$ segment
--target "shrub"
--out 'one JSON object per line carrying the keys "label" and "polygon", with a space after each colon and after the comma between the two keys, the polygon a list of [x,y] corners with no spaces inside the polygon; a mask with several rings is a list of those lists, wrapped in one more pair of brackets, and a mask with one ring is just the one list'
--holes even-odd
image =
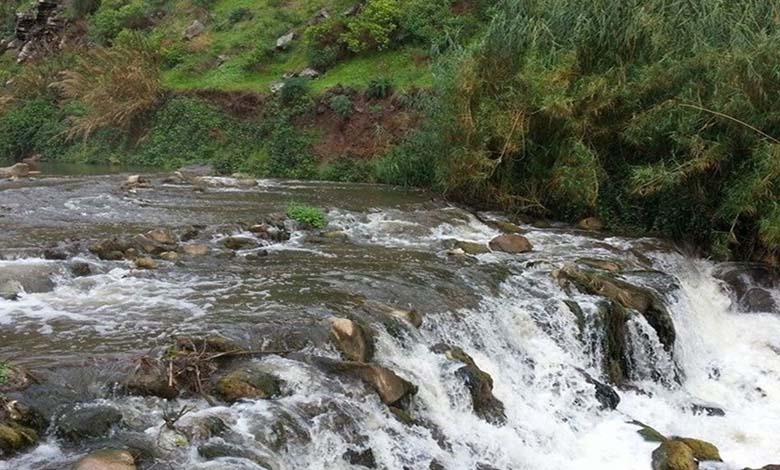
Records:
{"label": "shrub", "polygon": [[287,209],[287,216],[292,219],[302,224],[310,226],[316,229],[324,229],[327,225],[327,219],[325,214],[321,209],[308,205],[296,203],[291,203]]}
{"label": "shrub", "polygon": [[94,13],[97,11],[101,4],[100,0],[73,0],[68,10],[68,14],[71,18],[78,19],[86,17],[86,16]]}
{"label": "shrub", "polygon": [[158,105],[163,97],[160,81],[159,58],[156,45],[137,33],[129,33],[121,36],[113,48],[99,48],[82,55],[73,69],[63,73],[64,78],[55,85],[69,101],[79,103],[83,108],[83,113],[71,117],[70,137],[80,136],[86,138],[96,130],[107,127],[128,130],[135,125],[140,118]]}
{"label": "shrub", "polygon": [[329,104],[329,108],[337,114],[344,119],[346,119],[352,115],[353,111],[353,105],[352,101],[348,96],[344,95],[336,95],[330,98]]}
{"label": "shrub", "polygon": [[130,0],[128,3],[123,0],[108,0],[103,1],[96,13],[92,16],[90,33],[95,40],[102,44],[110,44],[123,29],[141,29],[149,25],[150,6],[142,0]]}
{"label": "shrub", "polygon": [[331,67],[348,54],[348,50],[346,45],[342,40],[342,36],[346,30],[346,25],[342,20],[335,18],[330,18],[320,23],[309,27],[306,31],[306,40],[309,65],[318,70],[326,70]]}
{"label": "shrub", "polygon": [[33,153],[40,153],[51,159],[61,153],[64,146],[62,134],[66,127],[64,123],[62,114],[56,106],[44,98],[38,98],[24,102],[0,115],[0,156],[16,160],[26,157]]}
{"label": "shrub", "polygon": [[242,7],[234,9],[230,12],[227,19],[229,24],[234,24],[252,19],[253,15],[252,11],[246,8]]}
{"label": "shrub", "polygon": [[374,180],[374,170],[371,163],[354,158],[344,157],[329,163],[320,170],[318,177],[323,180],[329,181],[346,182],[370,182]]}
{"label": "shrub", "polygon": [[393,91],[393,87],[391,79],[386,78],[379,78],[377,79],[373,79],[369,82],[366,93],[366,96],[373,99],[383,99],[388,97],[392,95]]}
{"label": "shrub", "polygon": [[342,35],[342,39],[351,51],[358,53],[373,50],[382,50],[389,46],[394,32],[396,32],[403,10],[400,0],[368,0],[360,14],[348,21],[346,25],[347,31]]}
{"label": "shrub", "polygon": [[291,107],[305,105],[309,100],[310,86],[308,78],[296,77],[285,81],[279,97],[282,105]]}

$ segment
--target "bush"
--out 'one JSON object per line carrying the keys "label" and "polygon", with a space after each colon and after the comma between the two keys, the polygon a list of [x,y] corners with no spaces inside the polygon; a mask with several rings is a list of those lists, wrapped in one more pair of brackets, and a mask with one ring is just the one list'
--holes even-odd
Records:
{"label": "bush", "polygon": [[378,78],[370,81],[367,88],[366,95],[368,98],[377,99],[383,99],[388,97],[392,95],[393,91],[393,86],[391,80],[387,78]]}
{"label": "bush", "polygon": [[100,6],[101,3],[100,0],[73,0],[68,10],[68,14],[71,18],[76,19],[84,18],[85,17],[96,12]]}
{"label": "bush", "polygon": [[353,105],[352,101],[348,96],[344,95],[336,95],[330,98],[329,104],[329,108],[337,114],[342,118],[345,119],[349,118],[353,112]]}
{"label": "bush", "polygon": [[92,16],[91,23],[90,33],[95,40],[102,44],[110,44],[123,29],[141,29],[149,26],[149,16],[151,12],[151,8],[147,3],[142,0],[132,0],[126,3],[124,0],[104,0],[96,13]]}
{"label": "bush", "polygon": [[305,105],[309,102],[310,86],[308,78],[297,77],[286,80],[279,96],[282,105],[290,107],[293,107]]}
{"label": "bush", "polygon": [[342,41],[342,37],[346,30],[346,26],[344,22],[339,19],[331,18],[310,27],[306,31],[306,35],[307,53],[310,66],[318,70],[326,70],[348,55],[348,51],[346,44]]}
{"label": "bush", "polygon": [[160,81],[159,58],[156,45],[137,33],[128,33],[120,36],[115,46],[111,48],[99,48],[82,55],[73,69],[63,73],[64,78],[55,85],[70,102],[78,103],[83,108],[83,112],[71,117],[70,137],[80,136],[86,138],[96,130],[107,127],[112,127],[128,131],[138,123],[139,119],[158,105],[163,96]]}
{"label": "bush", "polygon": [[23,103],[0,115],[0,156],[12,160],[18,160],[38,152],[47,158],[53,158],[63,152],[64,144],[61,135],[66,128],[62,114],[56,106],[44,98],[37,98]]}
{"label": "bush", "polygon": [[357,53],[374,50],[381,50],[388,47],[392,39],[392,35],[396,32],[403,10],[400,0],[368,0],[360,14],[348,21],[346,25],[347,30],[341,38],[351,51]]}
{"label": "bush", "polygon": [[324,229],[327,225],[327,219],[325,214],[321,209],[308,205],[296,203],[291,203],[287,209],[287,216],[292,219],[302,224],[310,226],[316,229]]}
{"label": "bush", "polygon": [[354,158],[345,157],[339,159],[324,166],[319,173],[318,178],[327,181],[364,183],[374,181],[374,170],[371,163]]}

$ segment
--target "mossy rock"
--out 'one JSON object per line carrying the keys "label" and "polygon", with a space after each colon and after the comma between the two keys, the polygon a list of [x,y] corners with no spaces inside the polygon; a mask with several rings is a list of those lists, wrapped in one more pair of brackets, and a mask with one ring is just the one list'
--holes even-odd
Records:
{"label": "mossy rock", "polygon": [[36,443],[39,438],[38,434],[32,429],[20,425],[11,421],[0,423],[0,456],[6,457],[14,454]]}
{"label": "mossy rock", "polygon": [[472,255],[477,255],[490,253],[491,251],[487,244],[467,241],[456,241],[454,245],[455,249],[460,249],[467,254]]}
{"label": "mossy rock", "polygon": [[674,437],[672,440],[683,443],[690,448],[693,453],[695,459],[699,461],[714,461],[721,462],[722,460],[718,448],[714,445],[708,442],[692,438]]}
{"label": "mossy rock", "polygon": [[683,442],[671,440],[666,440],[652,453],[652,470],[697,470],[698,466],[692,450]]}
{"label": "mossy rock", "polygon": [[265,372],[249,368],[232,371],[217,381],[215,390],[220,397],[227,402],[232,403],[242,399],[270,399],[281,395],[281,391],[282,381],[273,375]]}

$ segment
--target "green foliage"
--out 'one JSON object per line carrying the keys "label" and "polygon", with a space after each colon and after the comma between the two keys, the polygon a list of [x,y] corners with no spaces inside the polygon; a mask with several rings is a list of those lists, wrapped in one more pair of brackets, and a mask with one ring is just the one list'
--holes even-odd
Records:
{"label": "green foliage", "polygon": [[342,182],[372,182],[374,179],[374,169],[371,162],[368,162],[349,157],[341,158],[329,163],[322,168],[319,173],[318,178],[322,180]]}
{"label": "green foliage", "polygon": [[52,158],[61,153],[64,145],[62,134],[66,129],[63,113],[53,104],[44,98],[39,98],[22,103],[0,115],[0,157],[12,160],[18,160],[35,153],[39,153],[48,158]]}
{"label": "green foliage", "polygon": [[72,0],[67,13],[70,18],[77,19],[83,18],[96,12],[100,6],[101,2],[100,0]]}
{"label": "green foliage", "polygon": [[287,216],[292,219],[304,225],[310,226],[316,229],[324,229],[327,225],[327,218],[325,214],[321,209],[308,205],[297,203],[291,203],[287,209]]}
{"label": "green foliage", "polygon": [[212,163],[219,172],[228,174],[244,168],[243,166],[257,150],[259,130],[251,124],[237,121],[226,116],[219,108],[198,99],[185,97],[178,97],[170,100],[156,113],[151,123],[151,131],[142,141],[136,153],[130,157],[130,163],[168,168],[176,168],[189,163]]}
{"label": "green foliage", "polygon": [[0,385],[6,384],[10,378],[12,372],[9,364],[4,361],[0,361]]}
{"label": "green foliage", "polygon": [[373,50],[381,50],[387,48],[391,42],[393,33],[398,29],[400,19],[403,13],[402,0],[368,0],[359,15],[347,22],[345,32],[341,38],[351,51],[358,53]]}
{"label": "green foliage", "polygon": [[375,178],[379,183],[413,187],[429,187],[434,185],[436,168],[436,155],[443,150],[439,146],[440,141],[431,135],[432,129],[426,128],[414,133],[404,144],[394,148],[386,155],[380,158],[375,164]]}
{"label": "green foliage", "polygon": [[352,114],[354,110],[352,100],[348,96],[339,94],[332,97],[329,101],[329,108],[337,114],[344,119],[349,118]]}
{"label": "green foliage", "polygon": [[142,29],[149,25],[149,18],[152,8],[145,0],[103,0],[99,8],[92,17],[90,33],[95,40],[102,44],[110,44],[118,34],[124,29]]}
{"label": "green foliage", "polygon": [[373,99],[383,99],[388,97],[392,95],[393,91],[393,86],[392,81],[388,78],[384,77],[382,78],[378,78],[370,81],[367,88],[366,96]]}
{"label": "green foliage", "polygon": [[[611,226],[691,240],[714,248],[723,258],[724,251],[735,250],[740,257],[748,257],[757,241],[767,252],[780,252],[780,223],[776,203],[780,195],[780,106],[780,6],[757,0],[736,3],[705,0],[670,3],[663,0],[594,1],[506,0],[497,5],[490,25],[478,41],[455,51],[440,65],[437,104],[429,109],[432,131],[423,136],[431,141],[422,147],[439,147],[440,153],[434,153],[436,185],[453,195],[502,203],[517,210],[572,219],[596,213],[608,219]],[[414,161],[414,153],[401,161]]]}
{"label": "green foliage", "polygon": [[285,81],[284,85],[279,95],[281,104],[290,107],[294,107],[304,105],[310,100],[309,96],[310,92],[309,80],[301,77],[297,77]]}

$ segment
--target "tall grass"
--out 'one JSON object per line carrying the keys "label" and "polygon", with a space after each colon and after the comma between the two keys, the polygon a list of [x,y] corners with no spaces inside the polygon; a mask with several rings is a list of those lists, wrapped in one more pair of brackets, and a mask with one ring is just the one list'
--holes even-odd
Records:
{"label": "tall grass", "polygon": [[780,248],[780,139],[780,5],[774,2],[707,0],[504,0],[496,5],[493,20],[479,41],[457,51],[440,68],[439,100],[431,114],[437,131],[428,133],[443,150],[436,161],[436,181],[446,192],[475,199],[492,200],[525,212],[571,218],[599,214],[615,226],[688,239],[742,256],[774,256]]}

